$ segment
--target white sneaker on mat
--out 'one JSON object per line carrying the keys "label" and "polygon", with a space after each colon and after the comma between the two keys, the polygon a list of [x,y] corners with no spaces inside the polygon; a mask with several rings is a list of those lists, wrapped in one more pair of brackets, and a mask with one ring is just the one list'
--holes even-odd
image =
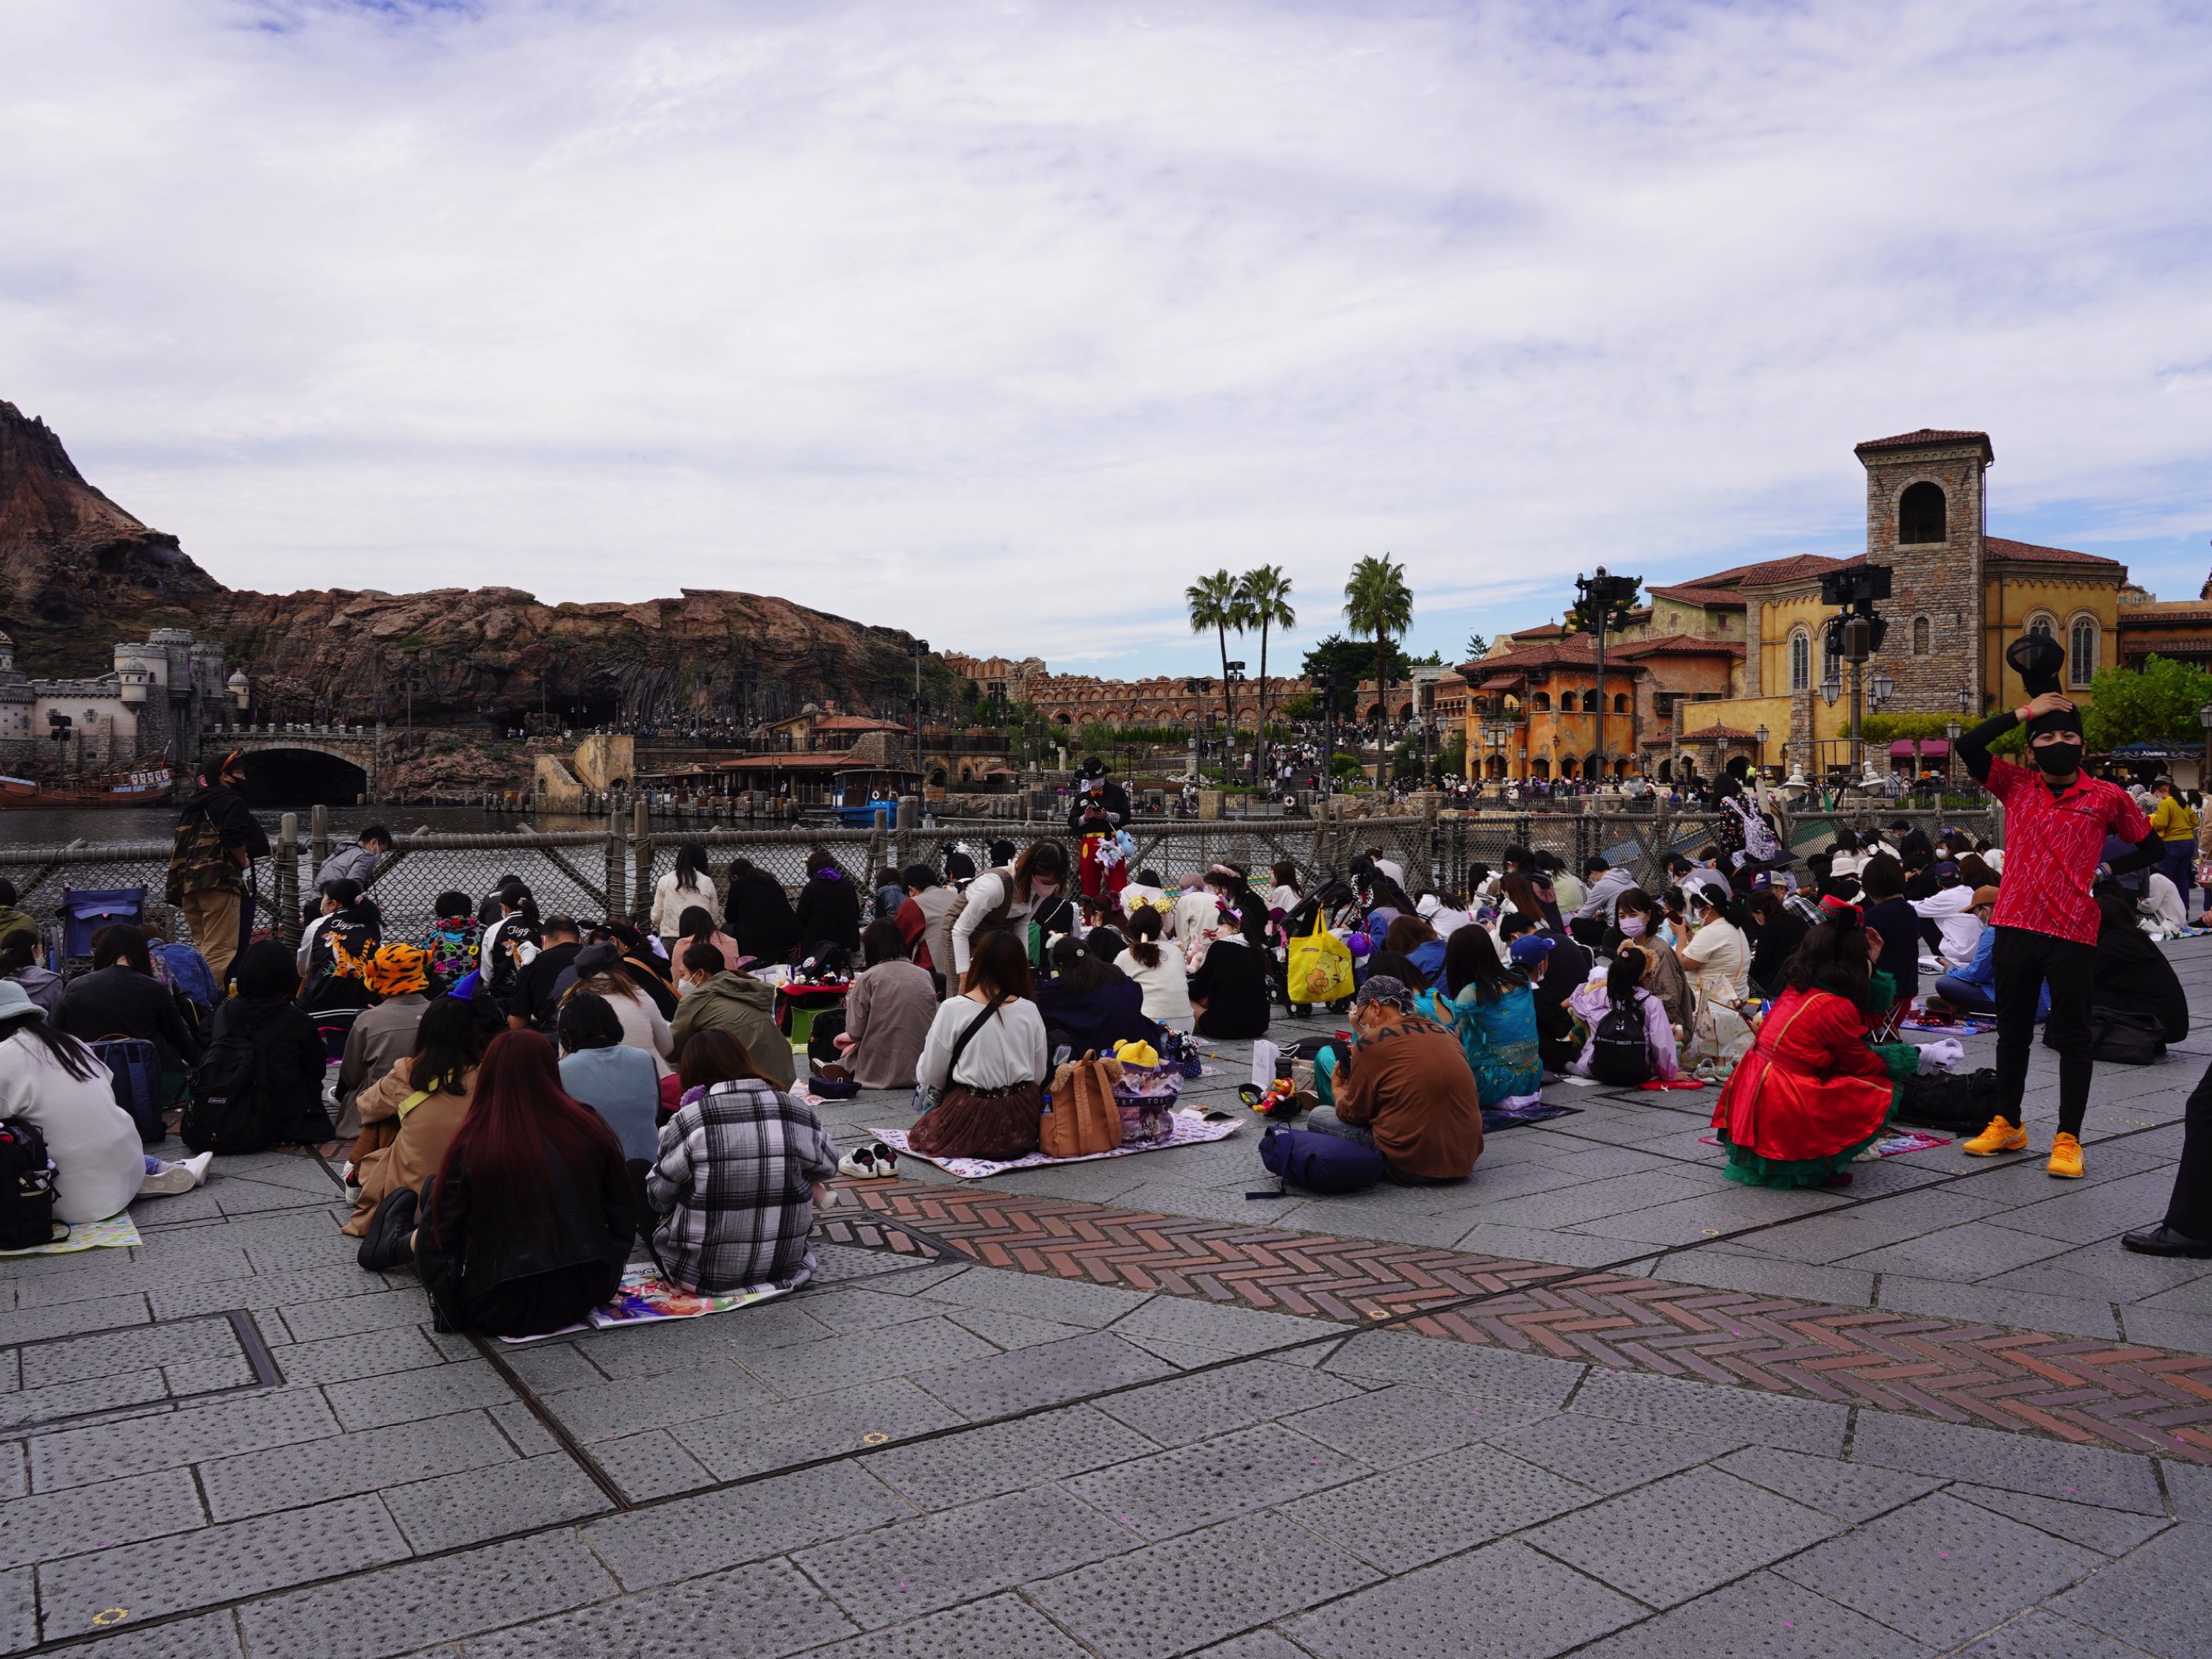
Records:
{"label": "white sneaker on mat", "polygon": [[138,1192],[139,1196],[178,1195],[193,1190],[198,1183],[190,1167],[185,1163],[172,1163],[158,1172],[143,1175]]}
{"label": "white sneaker on mat", "polygon": [[198,1154],[184,1161],[184,1166],[191,1171],[195,1186],[204,1185],[211,1162],[215,1154],[211,1151]]}

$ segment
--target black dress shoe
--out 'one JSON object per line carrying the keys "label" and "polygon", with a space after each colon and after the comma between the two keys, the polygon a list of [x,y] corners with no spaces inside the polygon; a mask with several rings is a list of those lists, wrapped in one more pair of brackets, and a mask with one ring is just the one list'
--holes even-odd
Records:
{"label": "black dress shoe", "polygon": [[2154,1227],[2125,1234],[2122,1240],[2124,1246],[2131,1251],[2154,1255],[2212,1259],[2212,1239],[2196,1239],[2179,1233],[2161,1224]]}
{"label": "black dress shoe", "polygon": [[411,1189],[402,1187],[387,1195],[374,1211],[368,1231],[357,1250],[357,1262],[363,1269],[385,1272],[412,1262],[411,1237],[416,1223],[418,1195]]}

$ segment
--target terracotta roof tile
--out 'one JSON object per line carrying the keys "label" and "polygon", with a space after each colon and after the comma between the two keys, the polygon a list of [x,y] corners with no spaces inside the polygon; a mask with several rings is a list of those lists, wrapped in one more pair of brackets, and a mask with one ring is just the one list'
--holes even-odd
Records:
{"label": "terracotta roof tile", "polygon": [[1743,609],[1745,602],[1741,593],[1726,587],[1711,587],[1692,585],[1653,586],[1649,591],[1653,596],[1711,608]]}
{"label": "terracotta roof tile", "polygon": [[1698,588],[1731,587],[1777,585],[1808,580],[1849,562],[1816,554],[1800,554],[1734,568],[1693,580],[1684,586]]}
{"label": "terracotta roof tile", "polygon": [[1683,741],[1689,742],[1711,739],[1715,740],[1754,742],[1758,739],[1756,732],[1721,725],[1683,732]]}
{"label": "terracotta roof tile", "polygon": [[2118,568],[2122,562],[2106,556],[2015,541],[1995,537],[1984,537],[1984,544],[1987,558],[2003,562],[2056,562],[2094,564]]}
{"label": "terracotta roof tile", "polygon": [[1993,453],[1987,433],[1972,430],[1922,428],[1912,431],[1864,441],[1855,446],[1855,453],[1979,441],[1986,457]]}

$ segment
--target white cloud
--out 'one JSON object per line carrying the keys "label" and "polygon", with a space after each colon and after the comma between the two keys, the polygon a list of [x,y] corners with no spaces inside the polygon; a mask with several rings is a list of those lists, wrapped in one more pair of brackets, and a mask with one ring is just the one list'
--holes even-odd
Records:
{"label": "white cloud", "polygon": [[1310,640],[1356,556],[1389,550],[1409,565],[1425,647],[1553,615],[1566,575],[1601,561],[1662,580],[1753,556],[1856,542],[1863,495],[1852,442],[1918,425],[1987,427],[1996,445],[1993,530],[2115,551],[2170,589],[2200,580],[2212,434],[2211,119],[2197,82],[2212,25],[2160,4],[1813,3],[1758,9],[1262,5],[497,3],[17,0],[0,13],[0,394],[50,419],[93,479],[236,586],[517,584],[550,598],[634,598],[698,585],[774,591],[954,645],[1127,672],[1200,665],[1178,597],[1196,572],[1273,560],[1294,573]]}

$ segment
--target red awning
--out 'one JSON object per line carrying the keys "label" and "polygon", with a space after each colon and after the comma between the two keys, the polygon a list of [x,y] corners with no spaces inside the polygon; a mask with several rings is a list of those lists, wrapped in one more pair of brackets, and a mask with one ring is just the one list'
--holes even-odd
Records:
{"label": "red awning", "polygon": [[1923,758],[1945,758],[1949,753],[1949,742],[1945,738],[1895,739],[1890,746],[1889,753],[1893,758],[1911,758],[1917,753]]}

